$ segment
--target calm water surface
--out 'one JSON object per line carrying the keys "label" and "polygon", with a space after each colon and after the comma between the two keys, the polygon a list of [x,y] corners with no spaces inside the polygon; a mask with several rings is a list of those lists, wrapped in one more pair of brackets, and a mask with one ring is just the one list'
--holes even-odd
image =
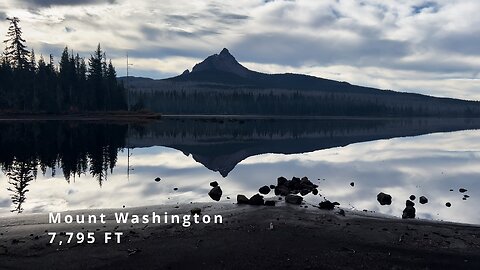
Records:
{"label": "calm water surface", "polygon": [[[236,194],[254,195],[262,185],[276,184],[277,177],[306,176],[317,185],[322,196],[306,195],[305,202],[316,205],[325,198],[338,202],[346,209],[368,210],[400,217],[409,195],[415,195],[417,217],[431,219],[480,224],[480,193],[480,121],[469,119],[332,120],[293,120],[183,119],[144,124],[65,122],[0,122],[0,161],[3,169],[0,175],[0,216],[91,208],[117,208],[149,205],[197,202],[214,202],[208,195],[210,181],[217,181],[224,192],[220,202],[235,202]],[[380,192],[391,194],[393,198],[392,206],[380,206],[375,197]],[[423,205],[418,203],[419,196],[426,196],[430,203]],[[466,188],[468,192],[460,193],[459,188]],[[452,203],[450,209],[444,205],[448,202]],[[153,181],[158,177],[162,178],[160,182]],[[275,197],[272,191],[267,197]]]}

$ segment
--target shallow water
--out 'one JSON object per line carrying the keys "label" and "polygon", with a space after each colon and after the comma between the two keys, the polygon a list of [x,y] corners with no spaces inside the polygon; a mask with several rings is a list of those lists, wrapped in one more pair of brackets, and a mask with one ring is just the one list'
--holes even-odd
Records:
{"label": "shallow water", "polygon": [[[339,202],[343,208],[372,211],[400,217],[410,195],[415,195],[417,217],[458,222],[480,224],[479,206],[480,172],[480,121],[469,119],[444,120],[440,119],[354,120],[277,120],[179,119],[147,124],[126,124],[70,122],[0,122],[0,161],[4,170],[0,175],[0,216],[22,213],[35,213],[92,208],[116,208],[148,205],[214,201],[207,195],[210,181],[218,181],[223,191],[221,202],[235,202],[236,194],[254,195],[262,185],[276,184],[277,177],[306,176],[319,187],[320,196],[305,195],[306,204],[317,204],[325,198]],[[379,191],[391,194],[393,198],[392,206],[382,206],[375,200]],[[426,196],[430,203],[423,205],[418,203],[419,196]],[[468,192],[460,193],[459,188],[466,188]],[[265,197],[275,197],[273,191]],[[450,209],[444,205],[448,202],[452,203]],[[464,195],[471,196],[464,201]],[[161,182],[154,181],[160,176]]]}

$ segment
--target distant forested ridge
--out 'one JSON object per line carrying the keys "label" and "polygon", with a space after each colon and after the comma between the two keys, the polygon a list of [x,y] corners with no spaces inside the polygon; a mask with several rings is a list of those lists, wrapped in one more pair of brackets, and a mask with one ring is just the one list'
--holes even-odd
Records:
{"label": "distant forested ridge", "polygon": [[11,22],[5,42],[5,49],[1,57],[0,72],[0,112],[47,113],[64,113],[84,111],[106,111],[127,109],[124,85],[117,82],[115,69],[111,62],[107,63],[105,54],[99,45],[86,64],[85,59],[69,51],[69,47],[65,47],[57,67],[51,54],[45,59],[42,55],[37,62],[34,50],[28,50],[22,35],[22,31],[19,24],[20,20],[15,17],[6,19]]}
{"label": "distant forested ridge", "polygon": [[221,53],[210,56],[200,63],[194,66],[191,72],[187,70],[182,74],[172,78],[161,80],[154,80],[146,78],[130,78],[130,85],[132,104],[138,108],[146,108],[150,110],[167,114],[234,114],[323,116],[342,116],[421,117],[480,117],[480,103],[476,101],[469,101],[450,98],[441,98],[411,93],[405,93],[352,85],[348,83],[299,74],[266,74],[249,70],[236,61],[226,48]]}

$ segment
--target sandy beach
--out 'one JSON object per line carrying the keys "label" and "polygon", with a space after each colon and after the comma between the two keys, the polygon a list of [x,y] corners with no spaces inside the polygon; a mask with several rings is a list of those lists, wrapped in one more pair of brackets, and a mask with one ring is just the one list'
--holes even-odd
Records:
{"label": "sandy beach", "polygon": [[[191,204],[172,206],[156,206],[122,209],[72,211],[61,214],[86,214],[93,215],[106,214],[105,223],[89,224],[50,224],[46,214],[20,215],[8,218],[0,218],[0,269],[202,269],[480,269],[480,226],[421,220],[405,220],[361,212],[345,210],[345,216],[339,214],[339,208],[331,211],[310,207],[279,204],[275,207],[228,204]],[[183,215],[195,208],[200,208],[202,215],[223,215],[223,224],[192,224],[189,228],[179,224],[130,224],[117,224],[113,213],[148,214],[153,212]],[[96,239],[94,244],[74,243],[58,245],[59,241],[67,242],[68,232],[94,232]],[[123,232],[121,243],[110,241],[107,245],[103,241],[104,232]],[[58,233],[54,243],[50,244],[49,231]]]}

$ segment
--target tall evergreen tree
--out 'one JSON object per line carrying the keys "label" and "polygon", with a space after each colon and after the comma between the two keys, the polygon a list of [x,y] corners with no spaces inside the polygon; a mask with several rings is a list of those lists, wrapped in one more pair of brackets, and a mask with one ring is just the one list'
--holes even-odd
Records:
{"label": "tall evergreen tree", "polygon": [[28,60],[29,52],[26,47],[25,43],[26,41],[22,37],[22,31],[19,25],[20,20],[17,17],[9,18],[6,19],[11,22],[7,34],[7,39],[3,42],[7,45],[4,52],[4,56],[12,67],[19,69],[24,69],[28,67]]}
{"label": "tall evergreen tree", "polygon": [[97,49],[91,56],[89,60],[89,66],[88,70],[89,74],[88,76],[89,86],[90,91],[94,92],[89,94],[91,94],[90,99],[92,101],[91,108],[98,109],[104,109],[104,102],[103,79],[103,70],[104,72],[103,63],[103,53],[100,44],[98,44]]}

